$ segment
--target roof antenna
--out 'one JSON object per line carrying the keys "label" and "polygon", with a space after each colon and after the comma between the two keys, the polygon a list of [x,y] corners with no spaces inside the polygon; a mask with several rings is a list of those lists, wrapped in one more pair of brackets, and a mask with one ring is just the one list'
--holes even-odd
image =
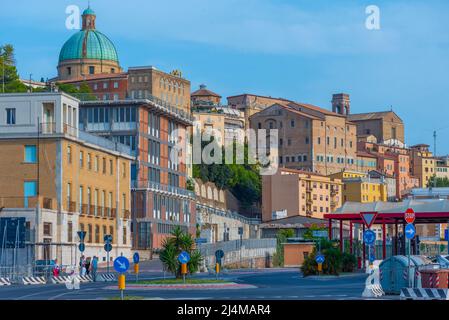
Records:
{"label": "roof antenna", "polygon": [[390,111],[393,111],[393,107],[394,106],[390,105]]}

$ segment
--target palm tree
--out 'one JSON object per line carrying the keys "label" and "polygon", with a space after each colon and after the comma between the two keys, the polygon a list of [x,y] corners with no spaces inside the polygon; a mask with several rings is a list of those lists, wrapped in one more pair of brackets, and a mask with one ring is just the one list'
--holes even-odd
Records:
{"label": "palm tree", "polygon": [[177,279],[181,277],[181,265],[178,260],[178,257],[181,252],[184,251],[188,252],[190,256],[190,260],[187,264],[188,269],[191,274],[197,271],[202,260],[201,255],[199,251],[195,249],[193,236],[183,231],[178,225],[172,232],[171,237],[165,238],[162,245],[163,247],[159,256],[166,269],[167,270],[176,275]]}

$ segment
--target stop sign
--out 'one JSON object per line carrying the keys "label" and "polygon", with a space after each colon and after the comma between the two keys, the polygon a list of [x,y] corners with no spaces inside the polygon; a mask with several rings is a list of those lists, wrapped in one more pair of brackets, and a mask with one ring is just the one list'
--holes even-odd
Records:
{"label": "stop sign", "polygon": [[409,224],[413,223],[415,220],[415,213],[413,209],[412,208],[408,208],[405,213],[404,215],[405,221]]}

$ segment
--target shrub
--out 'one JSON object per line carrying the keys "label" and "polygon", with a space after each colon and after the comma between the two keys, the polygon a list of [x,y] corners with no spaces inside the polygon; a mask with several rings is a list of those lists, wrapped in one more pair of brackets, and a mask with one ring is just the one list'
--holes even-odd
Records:
{"label": "shrub", "polygon": [[346,253],[345,251],[342,256],[342,271],[345,272],[352,272],[356,269],[355,268],[357,262],[356,257],[352,254]]}

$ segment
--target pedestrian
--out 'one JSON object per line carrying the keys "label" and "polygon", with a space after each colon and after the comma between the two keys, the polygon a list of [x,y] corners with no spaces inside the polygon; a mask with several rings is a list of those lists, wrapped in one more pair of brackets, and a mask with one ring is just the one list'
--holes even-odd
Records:
{"label": "pedestrian", "polygon": [[89,275],[90,271],[91,259],[89,256],[86,260],[85,265],[86,275]]}
{"label": "pedestrian", "polygon": [[84,254],[82,257],[81,255],[80,262],[80,275],[83,276],[86,274],[86,260]]}
{"label": "pedestrian", "polygon": [[56,259],[54,260],[53,271],[52,269],[53,276],[58,277],[60,273],[60,267],[58,263],[58,260]]}
{"label": "pedestrian", "polygon": [[92,260],[91,267],[92,277],[94,282],[96,282],[96,277],[98,265],[98,259],[95,255]]}

